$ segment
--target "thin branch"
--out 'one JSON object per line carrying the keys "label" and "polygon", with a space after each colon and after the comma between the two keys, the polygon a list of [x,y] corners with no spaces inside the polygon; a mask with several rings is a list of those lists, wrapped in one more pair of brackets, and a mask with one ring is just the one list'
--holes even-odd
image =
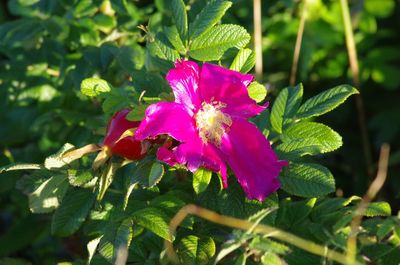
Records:
{"label": "thin branch", "polygon": [[308,4],[308,0],[304,0],[304,3],[300,19],[300,21],[298,29],[296,41],[292,65],[289,84],[292,86],[295,85],[298,66],[299,57],[302,44],[303,35],[307,11]]}
{"label": "thin branch", "polygon": [[253,10],[254,36],[254,40],[256,59],[255,65],[255,69],[256,77],[259,82],[262,82],[263,67],[262,46],[262,23],[261,4],[261,0],[253,0]]}
{"label": "thin branch", "polygon": [[[351,70],[353,78],[353,82],[356,87],[361,91],[360,85],[359,70],[356,47],[355,43],[350,14],[347,0],[341,0],[341,6],[343,21],[345,29],[345,33],[346,43],[350,65]],[[366,122],[365,110],[362,95],[358,94],[355,99],[356,99],[356,106],[358,114],[358,120],[361,132],[362,141],[366,167],[369,177],[372,178],[373,176],[372,160],[371,149]]]}
{"label": "thin branch", "polygon": [[347,255],[349,259],[354,261],[356,257],[357,239],[358,229],[361,223],[362,217],[367,209],[368,205],[376,196],[382,187],[386,179],[387,175],[388,165],[389,161],[390,147],[388,144],[383,144],[381,147],[379,160],[378,165],[378,171],[376,177],[370,186],[368,190],[357,207],[356,211],[355,211],[351,225],[351,232],[348,239],[347,244]]}
{"label": "thin branch", "polygon": [[[191,214],[212,222],[218,224],[246,231],[253,228],[255,233],[260,233],[277,239],[297,247],[313,254],[328,258],[345,265],[360,265],[360,263],[356,261],[350,261],[346,255],[329,249],[325,246],[319,245],[311,241],[306,240],[292,234],[270,226],[258,224],[254,227],[254,223],[244,220],[221,215],[201,207],[191,204],[190,204],[183,207],[173,218],[170,223],[170,239],[174,236],[177,228],[183,221],[187,215]],[[174,250],[172,242],[165,240],[166,253],[172,262],[179,265],[179,260]]]}

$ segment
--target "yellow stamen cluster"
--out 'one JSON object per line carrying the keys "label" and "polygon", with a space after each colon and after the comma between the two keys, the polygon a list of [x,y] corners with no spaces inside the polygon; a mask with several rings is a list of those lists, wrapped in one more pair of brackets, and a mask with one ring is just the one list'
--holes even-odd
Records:
{"label": "yellow stamen cluster", "polygon": [[196,125],[199,131],[199,135],[204,143],[212,143],[218,146],[221,142],[222,137],[226,130],[231,126],[232,122],[231,118],[220,110],[226,106],[222,102],[217,102],[207,103],[203,102],[201,110],[198,111],[195,116],[196,121]]}

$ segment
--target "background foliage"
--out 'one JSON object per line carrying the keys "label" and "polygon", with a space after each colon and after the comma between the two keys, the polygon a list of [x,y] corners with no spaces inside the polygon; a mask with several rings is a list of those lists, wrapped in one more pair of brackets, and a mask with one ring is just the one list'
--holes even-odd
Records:
{"label": "background foliage", "polygon": [[[253,71],[254,59],[251,34],[253,27],[251,1],[178,1],[87,0],[83,1],[9,0],[0,4],[0,166],[16,162],[37,163],[42,165],[40,170],[6,172],[0,175],[0,255],[4,264],[53,264],[64,261],[85,264],[89,253],[94,254],[92,264],[108,264],[115,261],[117,247],[129,245],[129,263],[134,264],[158,264],[167,262],[161,255],[163,239],[169,239],[167,225],[172,216],[186,203],[195,203],[224,214],[272,225],[340,251],[345,251],[351,218],[359,199],[365,192],[371,180],[367,175],[354,102],[349,100],[334,111],[319,117],[335,107],[356,91],[349,86],[340,86],[333,90],[326,89],[351,81],[339,1],[313,0],[309,4],[297,79],[304,84],[287,89],[302,2],[289,0],[264,2],[262,13],[264,72],[262,78],[268,90],[268,99],[274,103],[270,111],[253,121],[274,141],[280,156],[292,162],[282,175],[282,191],[269,197],[264,203],[247,201],[233,177],[228,190],[220,190],[217,176],[201,171],[193,176],[182,169],[168,170],[151,157],[118,170],[111,186],[100,187],[97,177],[108,180],[121,161],[115,158],[98,177],[90,171],[93,154],[67,165],[59,160],[60,155],[71,148],[101,142],[107,121],[114,112],[125,107],[135,107],[136,112],[130,114],[133,119],[140,118],[146,104],[170,98],[170,91],[164,77],[177,58],[186,57],[200,61],[214,61],[243,72]],[[394,0],[350,1],[361,70],[361,94],[364,100],[371,146],[375,162],[381,144],[388,141],[392,149],[388,180],[379,196],[382,201],[371,204],[365,213],[366,217],[383,216],[387,218],[365,218],[359,241],[359,260],[366,256],[378,264],[399,264],[400,235],[398,213],[400,199],[399,170],[400,154],[398,138],[400,133],[399,108],[397,102],[400,85],[399,70],[400,3]],[[325,262],[321,258],[267,237],[216,226],[196,218],[189,218],[183,223],[175,241],[178,254],[184,264],[207,264],[218,258],[224,264],[279,263],[281,258],[289,264],[319,264]],[[255,99],[263,102],[266,92],[255,84],[250,92]],[[327,111],[315,109],[308,99],[318,94]],[[308,130],[320,133],[312,138]],[[92,193],[90,187],[98,187],[97,193]],[[103,89],[93,90],[94,84]],[[339,100],[332,100],[337,93]]]}

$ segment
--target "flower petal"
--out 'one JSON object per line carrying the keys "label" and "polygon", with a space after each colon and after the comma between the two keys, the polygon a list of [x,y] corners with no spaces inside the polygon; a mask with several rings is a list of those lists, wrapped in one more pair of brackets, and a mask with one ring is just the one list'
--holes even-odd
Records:
{"label": "flower petal", "polygon": [[204,144],[198,136],[194,136],[189,142],[182,143],[176,147],[169,149],[163,146],[158,149],[157,154],[157,158],[162,161],[172,166],[176,164],[186,164],[188,169],[192,172],[195,172],[198,168],[203,167],[215,172],[220,172],[224,188],[227,187],[227,169],[225,164],[222,158],[222,155],[219,150],[210,144]]}
{"label": "flower petal", "polygon": [[194,121],[187,111],[187,109],[181,104],[170,102],[162,102],[153,104],[148,107],[145,113],[145,117],[140,124],[135,133],[135,138],[138,140],[142,140],[148,138],[152,138],[159,135],[165,134],[170,136],[179,141],[186,141],[191,139],[193,135],[197,135],[194,125]]}
{"label": "flower petal", "polygon": [[232,170],[249,199],[256,199],[260,201],[264,200],[269,194],[275,191],[279,188],[280,184],[277,178],[283,166],[287,165],[287,161],[280,161],[272,149],[268,141],[263,134],[259,131],[255,125],[244,119],[239,118],[235,118],[229,131],[223,136],[220,148],[224,155],[225,159]]}
{"label": "flower petal", "polygon": [[169,83],[172,89],[175,96],[175,102],[180,103],[186,106],[189,110],[194,111],[199,108],[201,104],[198,93],[199,71],[198,65],[194,62],[190,61],[178,61],[174,64],[176,68],[170,70],[167,75],[166,79]]}
{"label": "flower petal", "polygon": [[217,101],[227,104],[223,111],[232,116],[247,118],[257,115],[265,109],[265,107],[257,105],[255,101],[249,97],[247,87],[253,79],[253,76],[248,74],[242,74],[239,72],[226,69],[216,65],[205,63],[202,67],[200,75],[199,91],[202,100],[208,102]]}

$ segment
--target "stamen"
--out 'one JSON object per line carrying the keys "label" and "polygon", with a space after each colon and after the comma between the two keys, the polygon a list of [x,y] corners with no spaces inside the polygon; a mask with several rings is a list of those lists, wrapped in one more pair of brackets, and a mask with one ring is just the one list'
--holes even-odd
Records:
{"label": "stamen", "polygon": [[223,134],[228,130],[232,123],[231,118],[220,110],[227,106],[223,103],[215,101],[212,101],[211,104],[203,102],[201,110],[198,111],[195,116],[196,120],[196,124],[199,131],[199,135],[204,143],[212,143],[216,145],[220,145]]}

